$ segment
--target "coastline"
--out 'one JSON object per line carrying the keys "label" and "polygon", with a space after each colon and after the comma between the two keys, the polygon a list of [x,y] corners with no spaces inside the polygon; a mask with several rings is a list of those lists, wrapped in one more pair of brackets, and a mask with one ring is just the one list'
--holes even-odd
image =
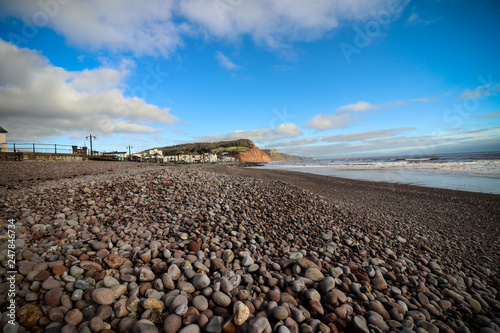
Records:
{"label": "coastline", "polygon": [[356,180],[362,180],[373,182],[391,183],[413,185],[417,186],[470,192],[496,194],[500,194],[500,174],[496,173],[470,173],[466,171],[450,170],[426,168],[394,168],[388,167],[378,168],[361,168],[358,166],[347,166],[343,168],[333,167],[329,168],[303,167],[285,166],[275,167],[271,166],[265,166],[265,169],[271,169],[298,172]]}

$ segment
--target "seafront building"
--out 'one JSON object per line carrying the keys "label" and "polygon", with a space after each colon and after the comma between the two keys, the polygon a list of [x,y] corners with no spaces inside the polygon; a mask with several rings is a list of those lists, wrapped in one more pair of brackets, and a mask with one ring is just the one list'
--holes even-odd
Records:
{"label": "seafront building", "polygon": [[[185,153],[164,156],[162,150],[156,148],[145,151],[138,153],[133,154],[132,157],[133,159],[142,161],[160,163],[206,163],[235,162],[238,160],[224,152],[195,154]],[[121,158],[128,157],[127,153],[110,152],[109,154],[121,159]]]}
{"label": "seafront building", "polygon": [[7,149],[6,134],[9,132],[4,129],[4,128],[0,126],[0,152],[6,152],[9,150]]}
{"label": "seafront building", "polygon": [[204,154],[185,154],[169,155],[164,157],[165,162],[171,162],[192,163],[215,163],[219,161],[219,158],[217,154],[211,153],[208,153]]}
{"label": "seafront building", "polygon": [[105,152],[104,151],[103,156],[111,157],[117,160],[123,160],[121,161],[127,160],[128,156],[129,156],[128,152],[119,152],[115,151],[113,152]]}
{"label": "seafront building", "polygon": [[170,155],[164,156],[162,150],[155,148],[139,153],[133,154],[133,156],[143,161],[150,161],[168,163],[214,163],[222,161],[220,156],[214,153],[194,154],[182,154]]}

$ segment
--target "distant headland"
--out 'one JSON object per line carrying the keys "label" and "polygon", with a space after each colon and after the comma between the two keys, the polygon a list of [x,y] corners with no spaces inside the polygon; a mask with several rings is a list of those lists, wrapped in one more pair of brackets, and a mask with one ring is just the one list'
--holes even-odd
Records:
{"label": "distant headland", "polygon": [[183,159],[196,161],[198,156],[210,155],[211,156],[217,156],[217,160],[237,160],[243,162],[259,162],[257,163],[280,161],[295,161],[314,160],[314,158],[308,157],[297,156],[283,153],[279,153],[276,149],[268,149],[260,150],[250,139],[238,139],[238,140],[214,142],[206,142],[190,143],[161,147],[154,149],[161,151],[166,158],[170,157],[174,160],[182,157]]}

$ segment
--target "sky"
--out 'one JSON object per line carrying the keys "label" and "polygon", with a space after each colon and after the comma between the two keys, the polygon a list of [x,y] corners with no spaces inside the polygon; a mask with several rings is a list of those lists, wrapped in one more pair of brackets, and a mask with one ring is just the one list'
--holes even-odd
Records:
{"label": "sky", "polygon": [[137,151],[187,142],[216,141],[244,138],[253,140],[257,146],[297,155],[323,158],[491,151],[500,151],[500,2],[496,0],[85,0],[0,0],[0,126],[8,131],[7,141],[89,146],[88,136],[94,136],[93,149],[100,151]]}

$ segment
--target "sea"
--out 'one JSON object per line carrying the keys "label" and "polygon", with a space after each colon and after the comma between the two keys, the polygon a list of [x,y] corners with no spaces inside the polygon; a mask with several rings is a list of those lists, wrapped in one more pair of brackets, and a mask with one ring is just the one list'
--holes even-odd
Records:
{"label": "sea", "polygon": [[391,156],[375,157],[321,159],[309,161],[283,162],[273,162],[266,164],[263,168],[294,171],[359,180],[407,184],[427,187],[496,194],[500,194],[500,152],[483,152],[479,153],[463,153],[420,155]]}

